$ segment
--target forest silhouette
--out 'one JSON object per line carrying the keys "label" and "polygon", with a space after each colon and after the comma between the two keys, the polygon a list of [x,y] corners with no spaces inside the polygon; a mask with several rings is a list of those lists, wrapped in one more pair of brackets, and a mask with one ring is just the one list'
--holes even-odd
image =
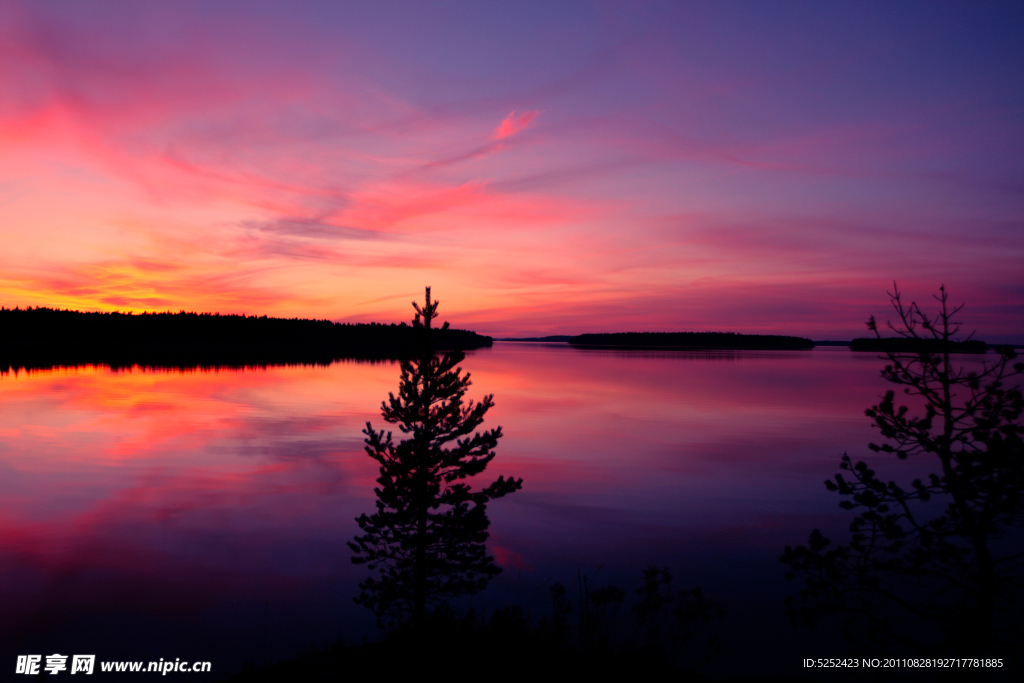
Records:
{"label": "forest silhouette", "polygon": [[[0,308],[0,371],[92,364],[117,368],[138,366],[161,367],[234,367],[296,363],[325,365],[342,358],[377,360],[406,358],[416,352],[419,333],[407,324],[345,324],[322,320],[181,312],[129,314],[83,312],[45,308]],[[492,339],[466,330],[432,329],[430,342],[438,349],[472,349],[491,345]]]}

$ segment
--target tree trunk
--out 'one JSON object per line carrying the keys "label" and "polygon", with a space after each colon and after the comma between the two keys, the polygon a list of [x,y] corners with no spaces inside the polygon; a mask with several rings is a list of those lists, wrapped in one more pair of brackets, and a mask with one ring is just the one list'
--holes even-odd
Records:
{"label": "tree trunk", "polygon": [[421,640],[425,618],[427,543],[426,533],[427,523],[426,508],[420,511],[417,529],[416,554],[414,568],[414,605],[413,624],[417,642]]}

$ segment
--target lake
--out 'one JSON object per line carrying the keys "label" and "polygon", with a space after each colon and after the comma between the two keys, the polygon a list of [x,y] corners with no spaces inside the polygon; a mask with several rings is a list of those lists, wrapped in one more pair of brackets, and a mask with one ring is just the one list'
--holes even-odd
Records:
{"label": "lake", "polygon": [[[208,371],[75,368],[0,375],[0,640],[5,668],[18,653],[95,653],[100,660],[174,658],[212,661],[216,679],[248,662],[280,661],[339,640],[376,636],[373,614],[351,601],[368,570],[351,564],[348,542],[358,531],[354,518],[373,511],[376,464],[362,449],[365,423],[381,430],[380,402],[398,387],[399,364],[350,362],[321,367],[294,366]],[[466,603],[484,609],[512,603],[542,615],[552,581],[638,586],[645,565],[669,566],[678,587],[699,586],[730,613],[722,623],[723,651],[701,670],[723,674],[799,673],[799,657],[833,656],[826,641],[791,627],[782,612],[782,599],[797,587],[786,582],[779,558],[784,545],[804,543],[814,527],[839,540],[852,517],[824,487],[844,452],[885,464],[894,477],[920,476],[920,467],[869,453],[866,444],[880,437],[863,413],[886,391],[879,358],[835,346],[796,352],[708,352],[582,350],[556,344],[500,343],[469,354],[461,366],[473,375],[469,398],[496,397],[483,428],[501,426],[504,433],[484,484],[501,474],[524,478],[523,490],[491,504],[490,550],[504,570],[486,591]],[[738,662],[740,651],[765,653],[760,662]]]}

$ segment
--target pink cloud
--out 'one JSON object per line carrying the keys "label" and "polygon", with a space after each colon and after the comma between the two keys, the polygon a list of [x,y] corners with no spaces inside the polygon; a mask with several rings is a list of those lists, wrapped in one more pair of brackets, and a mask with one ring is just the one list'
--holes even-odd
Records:
{"label": "pink cloud", "polygon": [[520,132],[529,126],[530,123],[540,115],[540,111],[525,111],[519,114],[514,109],[501,123],[495,131],[493,135],[493,139],[498,140],[510,137]]}
{"label": "pink cloud", "polygon": [[[0,21],[0,222],[7,246],[0,258],[0,299],[5,304],[129,310],[179,309],[359,320],[407,320],[407,294],[428,281],[457,304],[448,313],[486,333],[524,334],[634,329],[725,329],[832,334],[833,329],[859,333],[868,306],[894,277],[926,292],[942,281],[970,302],[987,302],[994,330],[1019,330],[1018,286],[1019,227],[1012,209],[946,192],[968,192],[960,150],[901,121],[846,118],[738,129],[719,121],[725,96],[747,97],[749,86],[740,76],[693,81],[685,116],[673,116],[675,98],[660,107],[574,108],[561,99],[544,145],[518,145],[512,138],[531,126],[542,110],[513,110],[493,128],[493,116],[515,101],[542,104],[601,84],[620,57],[610,51],[573,80],[558,79],[538,90],[432,101],[381,88],[339,53],[329,74],[305,57],[295,62],[251,38],[280,33],[258,22],[234,27],[225,40],[205,23],[184,26],[172,42],[98,40],[73,21],[26,17]],[[1016,186],[994,174],[991,187],[1003,194]]]}

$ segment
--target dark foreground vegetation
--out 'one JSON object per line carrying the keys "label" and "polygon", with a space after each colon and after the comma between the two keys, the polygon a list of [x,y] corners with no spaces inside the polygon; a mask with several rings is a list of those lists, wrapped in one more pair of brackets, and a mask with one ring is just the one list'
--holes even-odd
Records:
{"label": "dark foreground vegetation", "polygon": [[383,640],[353,645],[340,644],[295,660],[257,667],[250,664],[243,673],[230,679],[237,681],[317,681],[385,674],[396,680],[403,674],[421,677],[425,661],[443,656],[464,671],[492,671],[501,667],[525,673],[541,672],[570,675],[575,679],[582,675],[633,680],[637,675],[666,674],[679,681],[707,681],[689,668],[704,663],[718,650],[710,628],[725,612],[697,589],[674,590],[668,569],[651,566],[644,571],[642,585],[631,593],[614,586],[594,587],[585,576],[568,589],[559,582],[549,587],[550,608],[538,621],[518,606],[503,607],[488,614],[472,610],[460,614],[444,603],[429,613],[421,629],[408,621],[387,632]]}
{"label": "dark foreground vegetation", "polygon": [[629,333],[585,334],[571,337],[568,342],[574,346],[587,347],[694,348],[765,350],[789,350],[810,349],[814,347],[813,340],[791,336],[767,335],[753,335],[719,332],[687,332],[681,333],[651,332]]}
{"label": "dark foreground vegetation", "polygon": [[[410,356],[415,346],[413,329],[407,324],[341,324],[325,320],[293,319],[201,313],[89,313],[45,308],[0,309],[0,371],[96,363],[113,367],[149,366],[158,367],[230,367],[292,363],[327,364],[341,358],[378,359],[399,359]],[[433,341],[437,349],[470,349],[492,345],[492,339],[466,330],[434,329]]]}

